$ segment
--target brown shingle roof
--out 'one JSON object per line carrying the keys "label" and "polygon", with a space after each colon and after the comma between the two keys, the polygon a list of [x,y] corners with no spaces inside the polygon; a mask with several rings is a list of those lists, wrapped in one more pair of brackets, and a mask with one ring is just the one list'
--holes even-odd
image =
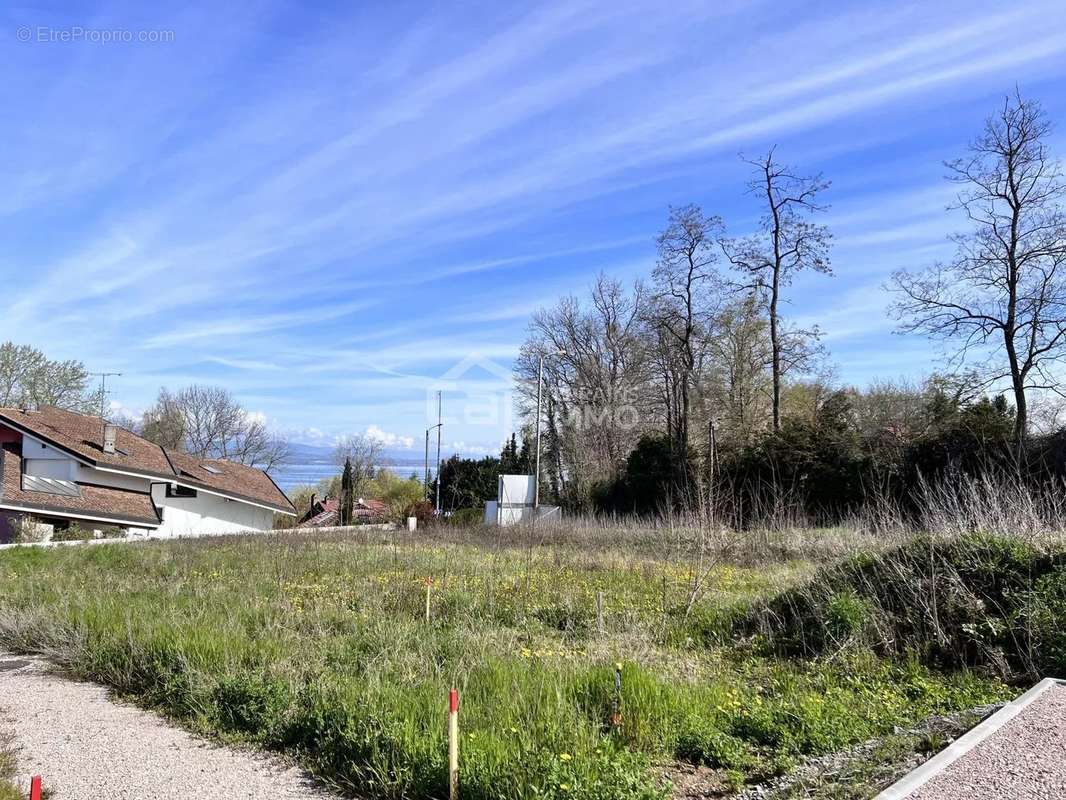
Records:
{"label": "brown shingle roof", "polygon": [[[270,506],[280,511],[296,513],[288,498],[265,472],[257,468],[225,460],[215,459],[198,459],[186,453],[166,450],[165,454],[173,466],[173,470],[181,481],[216,491],[230,496],[247,499]],[[207,467],[211,467],[215,472],[210,471]]]}
{"label": "brown shingle roof", "polygon": [[104,487],[81,483],[77,484],[79,492],[77,497],[23,489],[20,447],[19,443],[4,443],[0,452],[0,470],[2,477],[0,484],[0,503],[38,510],[43,513],[53,513],[64,516],[105,518],[152,527],[159,526],[161,520],[149,494],[110,487]]}
{"label": "brown shingle roof", "polygon": [[100,417],[85,415],[53,407],[43,407],[38,410],[0,409],[0,421],[7,421],[75,455],[99,465],[158,475],[170,475],[172,470],[161,447],[127,430],[118,428],[116,440],[116,454],[104,453],[102,444],[104,424]]}
{"label": "brown shingle roof", "polygon": [[[212,490],[237,499],[258,503],[284,513],[294,513],[294,508],[288,498],[265,472],[257,468],[221,460],[201,460],[187,454],[169,451],[123,428],[117,428],[116,453],[105,453],[102,446],[103,421],[98,417],[51,407],[43,407],[38,410],[0,409],[0,424],[9,424],[16,429],[26,432],[94,465],[124,470],[149,477],[171,479]],[[205,466],[211,466],[218,471],[211,473]]]}

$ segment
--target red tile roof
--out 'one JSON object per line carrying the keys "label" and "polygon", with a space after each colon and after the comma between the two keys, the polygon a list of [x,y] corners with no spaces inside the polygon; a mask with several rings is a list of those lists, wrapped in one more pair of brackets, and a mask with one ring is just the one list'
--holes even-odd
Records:
{"label": "red tile roof", "polygon": [[43,407],[38,410],[0,409],[0,422],[44,441],[94,466],[121,470],[148,477],[174,481],[211,491],[239,500],[260,504],[279,512],[293,514],[295,510],[288,498],[265,472],[257,468],[223,460],[200,459],[184,453],[169,451],[123,428],[117,428],[116,453],[105,453],[102,445],[104,424],[102,418],[51,407]]}
{"label": "red tile roof", "polygon": [[[309,513],[314,512],[311,516],[301,521],[297,527],[302,528],[336,527],[339,523],[339,499],[332,498],[316,502],[314,508],[310,509]],[[375,499],[357,500],[353,505],[353,517],[357,520],[383,519],[387,516],[388,506],[383,502]]]}
{"label": "red tile roof", "polygon": [[78,496],[69,496],[23,489],[20,444],[8,442],[3,444],[0,450],[0,471],[2,475],[0,482],[0,503],[38,511],[45,515],[49,513],[65,516],[88,518],[100,518],[147,527],[156,527],[162,523],[150,494],[146,493],[82,483],[77,484]]}

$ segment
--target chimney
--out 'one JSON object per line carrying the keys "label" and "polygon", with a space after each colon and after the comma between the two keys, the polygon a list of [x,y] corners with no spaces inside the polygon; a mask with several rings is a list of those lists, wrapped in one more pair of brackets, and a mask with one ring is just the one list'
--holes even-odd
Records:
{"label": "chimney", "polygon": [[114,454],[116,450],[117,425],[106,423],[103,429],[103,452],[109,454]]}
{"label": "chimney", "polygon": [[309,506],[309,510],[312,511],[314,510],[317,497],[315,492],[312,492],[310,497]]}

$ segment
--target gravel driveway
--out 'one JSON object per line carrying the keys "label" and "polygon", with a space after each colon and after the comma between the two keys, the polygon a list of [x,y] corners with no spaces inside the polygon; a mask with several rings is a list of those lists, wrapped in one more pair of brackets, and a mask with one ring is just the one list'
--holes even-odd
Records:
{"label": "gravel driveway", "polygon": [[907,800],[1050,800],[1066,797],[1066,687],[1054,686],[1045,690],[1015,717],[908,796]]}
{"label": "gravel driveway", "polygon": [[43,774],[45,787],[53,790],[55,800],[97,800],[104,797],[131,800],[179,800],[210,797],[258,800],[336,800],[339,796],[314,788],[304,773],[268,756],[219,746],[196,737],[139,708],[110,701],[105,687],[49,675],[44,661],[0,654],[0,710],[19,747],[19,783],[27,787],[31,774]]}

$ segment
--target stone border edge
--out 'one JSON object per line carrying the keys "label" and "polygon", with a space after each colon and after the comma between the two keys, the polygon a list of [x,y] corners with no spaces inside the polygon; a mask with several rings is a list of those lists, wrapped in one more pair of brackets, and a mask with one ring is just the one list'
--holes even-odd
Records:
{"label": "stone border edge", "polygon": [[903,800],[972,749],[993,735],[1008,722],[1020,713],[1046,690],[1055,685],[1066,685],[1066,681],[1054,678],[1045,678],[1021,695],[981,722],[942,751],[897,781],[877,795],[873,800]]}

